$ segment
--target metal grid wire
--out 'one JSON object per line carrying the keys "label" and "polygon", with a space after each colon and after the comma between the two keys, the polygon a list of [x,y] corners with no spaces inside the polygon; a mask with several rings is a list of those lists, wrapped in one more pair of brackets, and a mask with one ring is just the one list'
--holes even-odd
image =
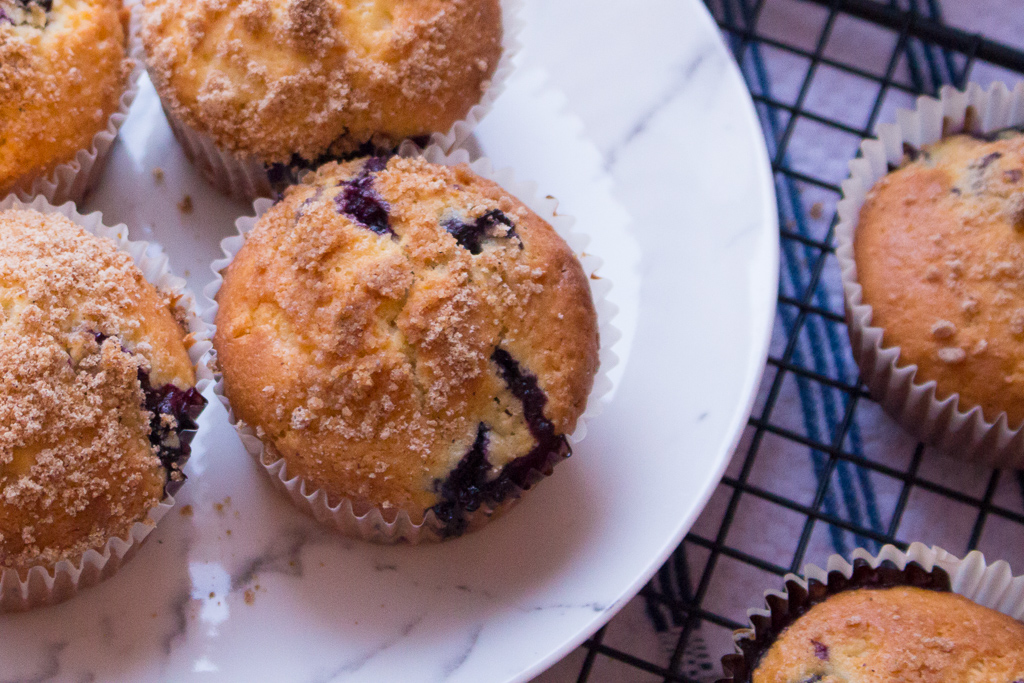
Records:
{"label": "metal grid wire", "polygon": [[[1024,70],[1024,52],[943,24],[939,0],[705,0],[739,63],[758,110],[771,156],[779,204],[782,270],[773,345],[757,405],[730,468],[701,521],[642,593],[648,617],[665,638],[660,659],[618,646],[614,632],[624,618],[619,616],[587,642],[578,680],[711,681],[719,674],[718,658],[730,647],[730,631],[745,626],[745,607],[756,606],[764,589],[778,587],[782,575],[826,558],[825,551],[848,552],[859,545],[873,551],[888,542],[905,548],[909,541],[942,542],[955,553],[982,547],[989,555],[1006,557],[1005,538],[1018,541],[1009,545],[1024,549],[1024,474],[965,466],[959,470],[898,431],[878,435],[876,426],[888,424],[859,381],[846,333],[833,240],[834,212],[846,166],[861,138],[872,136],[877,121],[893,120],[895,108],[912,106],[916,94],[934,95],[945,84],[961,87],[970,79],[1015,81]],[[770,15],[784,6],[814,30],[795,33],[772,30]],[[758,525],[774,525],[787,518],[787,548],[759,542]],[[807,491],[794,491],[787,473],[801,457],[815,484]],[[835,47],[845,39],[870,34],[888,50]],[[914,505],[941,512],[927,524],[907,524]],[[839,164],[805,164],[809,149]],[[834,100],[859,103],[859,107],[819,106]],[[822,83],[843,92],[815,92]],[[732,593],[739,595],[731,603],[720,596]],[[1005,544],[994,548],[989,535]]]}

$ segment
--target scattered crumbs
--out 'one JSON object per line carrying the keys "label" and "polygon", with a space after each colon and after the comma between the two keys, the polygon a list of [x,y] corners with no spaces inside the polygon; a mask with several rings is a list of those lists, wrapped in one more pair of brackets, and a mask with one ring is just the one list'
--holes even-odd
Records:
{"label": "scattered crumbs", "polygon": [[824,213],[824,208],[822,202],[816,202],[810,207],[809,214],[811,218],[817,220],[821,219]]}
{"label": "scattered crumbs", "polygon": [[190,274],[190,269],[185,269],[184,274],[185,277],[190,277],[191,273]]}
{"label": "scattered crumbs", "polygon": [[191,517],[194,513],[192,505],[189,504],[182,507],[180,511],[181,516],[186,517]]}
{"label": "scattered crumbs", "polygon": [[234,517],[237,519],[241,518],[240,517],[240,512],[237,510],[236,509],[233,513]]}
{"label": "scattered crumbs", "polygon": [[251,605],[254,604],[255,598],[255,594],[252,589],[248,589],[244,591],[244,600],[247,605]]}
{"label": "scattered crumbs", "polygon": [[296,561],[293,560],[288,562],[290,567],[294,567],[297,565]]}
{"label": "scattered crumbs", "polygon": [[178,204],[178,208],[180,212],[184,214],[188,214],[192,213],[193,209],[193,203],[192,199],[190,195],[186,194]]}
{"label": "scattered crumbs", "polygon": [[232,534],[232,531],[229,529],[226,530],[226,534],[229,538]]}
{"label": "scattered crumbs", "polygon": [[222,503],[218,502],[213,505],[214,509],[219,513],[223,513],[224,509],[224,505]]}
{"label": "scattered crumbs", "polygon": [[211,591],[209,594],[209,598],[212,599],[216,596],[215,592]]}
{"label": "scattered crumbs", "polygon": [[156,183],[161,183],[164,179],[164,170],[160,167],[154,167],[152,170],[152,174],[154,179]]}
{"label": "scattered crumbs", "polygon": [[601,280],[602,278],[595,273],[594,273],[590,275],[590,279],[595,280]]}
{"label": "scattered crumbs", "polygon": [[967,355],[963,349],[958,347],[948,347],[939,349],[938,354],[938,359],[944,363],[952,365],[961,363],[966,359]]}
{"label": "scattered crumbs", "polygon": [[319,564],[320,567],[322,568],[326,566],[324,562],[321,561]]}
{"label": "scattered crumbs", "polygon": [[948,339],[954,336],[957,331],[955,324],[947,320],[938,320],[931,326],[931,333],[934,338],[939,339]]}
{"label": "scattered crumbs", "polygon": [[151,614],[151,618],[156,619],[158,616],[159,615],[155,612]]}

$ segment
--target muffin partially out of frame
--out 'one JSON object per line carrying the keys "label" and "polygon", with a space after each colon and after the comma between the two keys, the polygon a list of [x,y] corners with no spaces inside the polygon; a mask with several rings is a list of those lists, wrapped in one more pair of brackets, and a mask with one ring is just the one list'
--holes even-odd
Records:
{"label": "muffin partially out of frame", "polygon": [[[1024,624],[1004,614],[951,591],[950,575],[937,565],[929,571],[912,561],[902,570],[888,560],[873,568],[866,560],[856,559],[850,577],[838,570],[829,572],[826,583],[811,578],[806,588],[794,580],[787,581],[785,597],[768,594],[769,615],[752,614],[753,631],[739,631],[736,643],[741,653],[723,658],[723,667],[732,675],[719,683],[938,683],[943,682],[1012,683],[1024,679]],[[998,600],[998,590],[979,599]]]}
{"label": "muffin partially out of frame", "polygon": [[391,149],[404,139],[446,132],[478,103],[490,84],[502,53],[502,16],[499,0],[358,0],[238,0],[220,1],[146,0],[143,34],[151,76],[169,117],[211,140],[217,148],[239,159],[253,159],[265,165],[314,165],[318,159],[348,155],[366,146]]}
{"label": "muffin partially out of frame", "polygon": [[1024,271],[1024,136],[1018,130],[992,136],[959,134],[919,149],[908,146],[903,165],[878,181],[866,198],[854,238],[855,255],[863,302],[872,306],[872,325],[883,329],[885,345],[900,348],[900,364],[917,366],[916,382],[936,381],[939,399],[957,393],[961,411],[980,406],[986,419],[994,421],[1004,412],[1011,430],[1024,425],[1024,296],[1020,290]]}
{"label": "muffin partially out of frame", "polygon": [[195,372],[186,347],[189,340],[174,314],[174,306],[147,281],[129,256],[109,241],[90,234],[61,215],[11,209],[0,212],[0,551],[1,567],[22,570],[74,559],[89,549],[99,550],[113,537],[126,538],[135,523],[144,521],[150,511],[185,480],[180,468],[191,451],[182,430],[195,430],[195,419],[206,402],[195,389]]}
{"label": "muffin partially out of frame", "polygon": [[286,192],[282,200],[261,217],[223,276],[215,340],[226,395],[237,417],[252,427],[273,455],[285,459],[288,475],[301,477],[309,491],[323,490],[331,506],[350,499],[357,514],[378,508],[390,522],[403,510],[416,523],[431,521],[439,538],[461,534],[507,504],[570,451],[567,439],[584,411],[598,365],[597,321],[587,278],[571,250],[549,225],[507,192],[463,166],[446,167],[415,159],[374,157],[341,164],[331,162]]}
{"label": "muffin partially out of frame", "polygon": [[16,189],[27,189],[36,178],[47,176],[58,166],[73,161],[79,151],[92,149],[95,134],[107,128],[109,117],[120,109],[120,98],[127,88],[133,62],[127,58],[128,14],[119,0],[0,0],[0,198]]}

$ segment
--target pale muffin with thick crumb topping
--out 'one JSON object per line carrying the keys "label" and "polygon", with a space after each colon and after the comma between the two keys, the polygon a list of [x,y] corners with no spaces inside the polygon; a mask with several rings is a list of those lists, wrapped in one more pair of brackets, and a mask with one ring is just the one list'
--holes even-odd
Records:
{"label": "pale muffin with thick crumb topping", "polygon": [[954,135],[918,150],[908,146],[904,163],[877,182],[865,200],[853,240],[858,279],[863,291],[863,303],[872,306],[871,325],[883,329],[885,346],[900,348],[899,366],[917,365],[916,383],[935,381],[939,400],[958,393],[962,412],[980,406],[987,420],[994,421],[1005,412],[1011,430],[1024,425],[1024,135],[1010,132],[991,136]]}
{"label": "pale muffin with thick crumb topping", "polygon": [[205,401],[195,389],[195,372],[187,351],[188,337],[175,316],[172,303],[147,282],[128,254],[118,250],[112,241],[93,236],[61,215],[47,215],[31,210],[0,210],[0,567],[21,569],[75,559],[88,549],[100,550],[114,536],[126,538],[132,526],[184,481],[181,466],[189,454],[188,435]]}
{"label": "pale muffin with thick crumb topping", "polygon": [[405,139],[446,131],[480,101],[502,54],[502,17],[498,0],[146,0],[143,33],[151,77],[169,114],[194,130],[209,136],[219,149],[267,164],[309,164],[325,156],[340,157],[368,144],[389,149]]}
{"label": "pale muffin with thick crumb topping", "polygon": [[133,63],[127,58],[128,14],[119,0],[0,0],[0,198],[15,189],[27,189],[36,178],[48,176],[57,166],[73,161],[79,151],[92,149],[94,135],[107,127],[109,118],[120,108],[120,99],[127,87]]}
{"label": "pale muffin with thick crumb topping", "polygon": [[376,508],[388,519],[405,510],[415,523],[432,514],[443,537],[465,532],[474,511],[500,509],[569,452],[568,440],[586,406],[598,366],[598,328],[588,280],[574,253],[551,226],[509,193],[463,166],[446,167],[415,159],[373,157],[341,164],[331,162],[286,192],[283,199],[261,217],[223,277],[214,343],[224,378],[224,390],[236,415],[256,432],[272,452],[285,460],[289,476],[301,476],[310,491],[324,490],[331,505],[350,499],[358,512]]}

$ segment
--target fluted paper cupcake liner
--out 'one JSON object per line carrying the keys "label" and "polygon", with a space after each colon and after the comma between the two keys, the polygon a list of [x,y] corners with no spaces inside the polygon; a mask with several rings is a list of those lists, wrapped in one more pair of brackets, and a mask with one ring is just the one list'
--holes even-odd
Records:
{"label": "fluted paper cupcake liner", "polygon": [[93,136],[90,147],[78,151],[72,160],[59,165],[46,175],[26,177],[15,184],[11,191],[24,199],[30,199],[35,196],[43,196],[50,202],[58,205],[68,201],[80,202],[97,184],[102,174],[119,129],[127,117],[130,107],[138,92],[138,81],[144,69],[144,52],[138,29],[141,18],[140,7],[136,5],[131,8],[131,18],[127,45],[128,57],[132,64],[125,90],[120,97],[118,109],[108,117],[106,126]]}
{"label": "fluted paper cupcake liner", "polygon": [[913,542],[905,553],[892,545],[885,545],[876,556],[860,548],[852,552],[852,563],[841,555],[830,556],[824,569],[814,565],[806,565],[801,576],[790,574],[785,577],[785,591],[769,590],[765,592],[765,608],[748,610],[750,627],[734,633],[736,652],[721,658],[725,675],[718,683],[748,683],[762,656],[787,627],[814,605],[837,593],[852,589],[905,585],[952,591],[980,605],[1003,613],[1017,620],[1024,620],[1024,576],[1014,576],[1008,563],[999,560],[989,565],[982,553],[975,551],[961,559],[939,548]]}
{"label": "fluted paper cupcake liner", "polygon": [[[262,443],[250,426],[237,419],[224,392],[223,381],[219,378],[213,390],[228,411],[230,421],[236,428],[247,451],[269,475],[275,487],[284,492],[298,508],[349,536],[379,543],[444,541],[440,523],[430,510],[421,522],[415,522],[405,510],[388,512],[347,499],[334,502],[328,500],[326,493],[300,477],[290,475],[285,462],[271,445]],[[556,213],[557,200],[538,196],[535,184],[517,181],[511,169],[496,170],[487,158],[471,161],[468,151],[459,149],[449,154],[435,144],[424,150],[407,141],[400,147],[399,154],[406,157],[421,156],[431,163],[453,166],[465,162],[479,176],[493,181],[515,196],[551,225],[577,255],[589,280],[597,314],[600,339],[600,365],[586,409],[569,441],[573,446],[584,439],[586,432],[586,422],[599,414],[612,387],[608,372],[619,361],[611,349],[620,334],[613,324],[617,309],[606,297],[613,285],[607,278],[593,278],[601,264],[600,258],[584,253],[589,237],[573,229],[574,219]],[[218,308],[216,297],[223,282],[222,273],[242,247],[247,233],[253,229],[259,217],[274,204],[269,200],[261,199],[254,203],[255,216],[238,218],[236,224],[239,234],[221,241],[225,257],[211,264],[216,279],[203,291],[211,304],[203,314],[208,326],[214,327]],[[475,530],[516,504],[524,490],[516,489],[498,506],[481,508],[467,516],[468,530]],[[531,472],[530,488],[550,474],[558,458],[551,458],[544,469]],[[217,363],[211,358],[210,364],[215,367]]]}
{"label": "fluted paper cupcake liner", "polygon": [[883,124],[878,127],[878,138],[862,141],[862,156],[850,162],[850,176],[842,185],[844,197],[838,206],[840,220],[836,228],[836,254],[842,273],[847,323],[854,356],[869,390],[885,411],[917,438],[965,460],[1003,467],[1024,467],[1024,425],[1011,430],[1006,413],[999,414],[994,421],[986,420],[981,407],[961,408],[959,395],[955,393],[939,400],[936,381],[918,382],[916,365],[900,365],[900,347],[884,345],[884,329],[872,325],[872,307],[864,302],[854,254],[854,239],[862,205],[873,186],[889,172],[889,164],[898,165],[904,156],[904,143],[919,147],[939,141],[943,136],[964,132],[986,133],[1024,124],[1024,83],[1018,84],[1011,93],[1003,83],[994,83],[987,91],[972,82],[964,92],[944,86],[939,99],[920,97],[915,110],[899,110],[896,124]]}
{"label": "fluted paper cupcake liner", "polygon": [[[174,506],[174,497],[168,494],[149,512],[143,521],[135,523],[126,537],[113,537],[100,549],[90,549],[70,560],[63,560],[52,566],[35,566],[22,573],[15,569],[3,569],[0,573],[0,612],[20,611],[61,602],[113,575],[130,559],[161,519]],[[118,249],[129,254],[145,278],[159,290],[171,296],[193,340],[188,352],[195,369],[197,390],[203,391],[212,383],[213,375],[206,362],[212,345],[212,329],[197,312],[196,302],[185,281],[170,272],[167,256],[158,244],[129,240],[127,227],[122,224],[111,227],[104,224],[102,213],[80,214],[72,202],[55,207],[40,195],[26,203],[13,194],[0,201],[0,211],[11,209],[33,209],[42,213],[63,215],[93,235],[111,239]],[[179,436],[186,443],[191,443],[197,430],[183,430]]]}
{"label": "fluted paper cupcake liner", "polygon": [[[177,117],[165,105],[164,110],[171,129],[188,159],[213,186],[223,193],[247,201],[273,196],[273,189],[266,164],[252,156],[240,156],[228,150],[220,149],[210,135],[189,125]],[[504,90],[507,79],[514,70],[513,60],[521,47],[519,37],[523,24],[521,17],[522,0],[501,0],[503,29],[502,55],[486,90],[477,104],[470,108],[465,117],[452,125],[447,132],[434,132],[429,141],[446,151],[450,151],[467,140]]]}

